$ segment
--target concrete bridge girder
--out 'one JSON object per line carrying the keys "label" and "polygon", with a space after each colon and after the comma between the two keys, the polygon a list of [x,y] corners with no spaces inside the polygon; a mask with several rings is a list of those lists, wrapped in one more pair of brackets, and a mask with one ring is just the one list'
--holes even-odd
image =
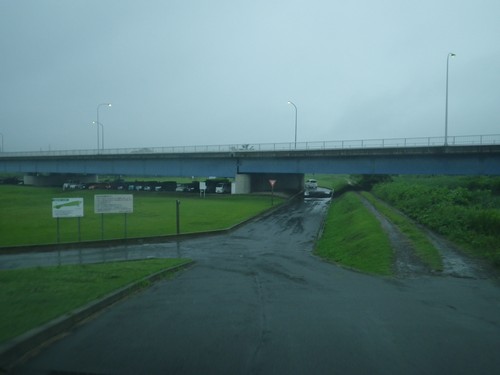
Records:
{"label": "concrete bridge girder", "polygon": [[234,177],[240,174],[253,176],[243,184],[244,188],[235,188],[239,190],[248,191],[247,184],[252,189],[263,190],[270,178],[278,180],[276,190],[283,183],[297,190],[303,182],[303,177],[296,181],[286,175],[298,175],[302,177],[304,173],[345,174],[434,174],[457,175],[500,175],[500,144],[490,145],[376,148],[270,151],[254,151],[187,153],[159,153],[151,152],[96,155],[59,154],[49,155],[0,155],[0,173],[75,174],[97,175],[102,174],[185,177],[190,176],[205,176]]}

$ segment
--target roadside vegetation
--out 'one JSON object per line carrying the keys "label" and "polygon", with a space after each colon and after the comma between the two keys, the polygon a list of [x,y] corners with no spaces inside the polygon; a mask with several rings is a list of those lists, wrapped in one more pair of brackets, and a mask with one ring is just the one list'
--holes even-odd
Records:
{"label": "roadside vegetation", "polygon": [[451,240],[471,255],[484,258],[496,266],[500,268],[500,178],[483,176],[461,176],[457,177],[441,176],[399,176],[392,178],[392,181],[376,184],[372,191],[375,195],[401,211],[419,223]]}
{"label": "roadside vegetation", "polygon": [[385,203],[377,199],[371,194],[363,191],[362,196],[366,198],[374,207],[395,225],[396,225],[403,234],[408,238],[412,245],[416,256],[433,271],[443,271],[443,266],[442,259],[438,251],[422,230],[415,225],[412,221]]}
{"label": "roadside vegetation", "polygon": [[356,193],[348,192],[340,198],[333,201],[327,216],[323,233],[316,246],[315,252],[320,256],[328,260],[348,266],[364,272],[382,275],[391,275],[394,259],[394,255],[387,235],[383,230],[379,222],[363,204]]}
{"label": "roadside vegetation", "polygon": [[[231,195],[221,194],[207,195],[203,198],[195,193],[144,192],[134,192],[134,212],[127,215],[127,238],[169,235],[176,233],[176,201],[180,200],[180,233],[189,233],[225,229],[271,208],[271,200],[270,196],[254,195]],[[121,192],[102,190],[68,190],[64,191],[60,188],[0,185],[0,247],[39,244],[52,244],[57,242],[57,220],[52,217],[52,198],[78,197],[84,199],[84,217],[80,219],[80,227],[81,241],[101,240],[101,215],[94,213],[94,194],[117,194]],[[124,238],[125,219],[123,214],[107,214],[102,217],[104,225],[104,239],[117,239]],[[61,243],[78,242],[78,218],[73,218],[59,219]],[[274,196],[274,205],[284,202],[282,198]]]}
{"label": "roadside vegetation", "polygon": [[0,317],[0,343],[4,342],[89,303],[131,283],[139,281],[147,276],[168,268],[187,263],[188,259],[149,259],[149,260],[83,265],[75,265],[14,270],[4,270],[0,272]]}
{"label": "roadside vegetation", "polygon": [[[342,187],[342,192],[352,190],[358,191],[382,214],[401,230],[411,242],[417,257],[433,271],[440,271],[443,267],[441,256],[417,223],[445,237],[473,256],[484,258],[496,267],[500,267],[500,185],[500,178],[483,176],[344,176],[337,181],[351,181]],[[389,263],[393,262],[389,255],[392,251],[388,242],[383,246],[385,240],[376,239],[371,243],[363,241],[370,236],[387,236],[380,226],[365,224],[376,218],[367,210],[363,210],[356,194],[348,192],[334,198],[325,223],[324,231],[316,246],[316,252],[322,257],[366,272],[382,274],[391,274]],[[335,181],[335,176],[329,181]]]}

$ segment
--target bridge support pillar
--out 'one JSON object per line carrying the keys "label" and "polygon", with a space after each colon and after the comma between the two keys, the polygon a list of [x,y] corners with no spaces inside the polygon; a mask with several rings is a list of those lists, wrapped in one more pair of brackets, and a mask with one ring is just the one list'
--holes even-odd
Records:
{"label": "bridge support pillar", "polygon": [[238,174],[235,176],[234,189],[232,192],[234,194],[249,194],[251,191],[251,175],[247,174]]}

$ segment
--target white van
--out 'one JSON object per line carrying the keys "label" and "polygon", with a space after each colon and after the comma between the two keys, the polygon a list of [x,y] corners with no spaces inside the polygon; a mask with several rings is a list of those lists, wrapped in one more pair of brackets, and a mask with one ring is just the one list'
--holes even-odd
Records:
{"label": "white van", "polygon": [[219,183],[216,185],[215,192],[216,193],[222,194],[224,193],[228,193],[230,192],[229,187],[227,183]]}
{"label": "white van", "polygon": [[317,189],[318,185],[317,184],[317,180],[313,179],[307,179],[305,183],[305,188],[309,190],[313,190]]}

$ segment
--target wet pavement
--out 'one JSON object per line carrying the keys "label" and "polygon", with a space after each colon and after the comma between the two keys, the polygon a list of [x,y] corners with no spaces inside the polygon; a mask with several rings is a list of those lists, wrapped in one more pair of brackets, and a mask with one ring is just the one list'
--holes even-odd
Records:
{"label": "wet pavement", "polygon": [[[173,279],[158,282],[150,288],[111,307],[42,350],[16,369],[13,374],[330,374],[443,374],[500,373],[500,288],[496,280],[423,275],[417,278],[382,278],[350,271],[323,261],[312,254],[313,245],[328,207],[328,199],[308,199],[296,201],[272,214],[253,221],[230,234],[171,243],[113,248],[104,252],[100,249],[37,255],[37,262],[76,262],[103,259],[150,257],[190,257],[197,263]],[[1,256],[0,263],[5,268],[27,265],[31,256],[23,258]]]}

